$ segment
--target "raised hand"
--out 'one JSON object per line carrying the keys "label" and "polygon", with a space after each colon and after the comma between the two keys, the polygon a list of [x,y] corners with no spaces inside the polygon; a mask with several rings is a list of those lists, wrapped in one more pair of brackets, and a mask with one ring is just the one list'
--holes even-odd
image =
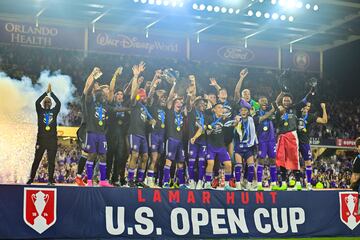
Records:
{"label": "raised hand", "polygon": [[246,77],[248,73],[248,69],[246,67],[244,70],[243,68],[240,72],[240,78],[245,78]]}
{"label": "raised hand", "polygon": [[326,109],[326,104],[325,103],[321,103],[320,105],[322,109]]}
{"label": "raised hand", "polygon": [[196,79],[194,75],[189,75],[189,79],[191,82],[195,82]]}
{"label": "raised hand", "polygon": [[122,74],[123,68],[124,67],[118,67],[115,72],[116,77],[117,76],[120,76]]}
{"label": "raised hand", "polygon": [[94,67],[93,72],[92,70],[92,74],[95,80],[99,78],[102,74],[101,69],[98,67]]}
{"label": "raised hand", "polygon": [[210,86],[217,86],[218,85],[216,80],[217,79],[213,78],[208,79],[210,80]]}
{"label": "raised hand", "polygon": [[48,93],[51,93],[52,92],[51,85],[49,82],[48,87],[46,92]]}

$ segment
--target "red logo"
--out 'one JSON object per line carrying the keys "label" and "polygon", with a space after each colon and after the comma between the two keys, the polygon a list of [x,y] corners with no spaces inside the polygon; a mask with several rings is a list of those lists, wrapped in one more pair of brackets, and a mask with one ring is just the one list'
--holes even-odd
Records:
{"label": "red logo", "polygon": [[36,231],[40,234],[42,233],[50,227],[56,222],[56,188],[24,188],[23,218],[25,223]]}
{"label": "red logo", "polygon": [[360,215],[358,214],[359,206],[359,197],[357,192],[340,192],[339,194],[340,206],[340,217],[342,222],[346,225],[352,230],[360,223]]}

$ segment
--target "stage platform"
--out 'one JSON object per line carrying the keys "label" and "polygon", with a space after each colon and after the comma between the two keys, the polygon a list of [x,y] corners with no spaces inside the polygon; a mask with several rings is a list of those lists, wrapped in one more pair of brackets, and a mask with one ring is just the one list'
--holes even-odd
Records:
{"label": "stage platform", "polygon": [[346,190],[313,191],[293,192],[275,192],[271,191],[257,192],[248,192],[240,191],[230,192],[211,190],[177,190],[121,188],[80,187],[65,185],[50,187],[42,185],[0,185],[0,239],[91,239],[120,238],[147,239],[162,238],[166,239],[183,238],[190,239],[203,238],[275,238],[360,236],[360,217],[358,213],[359,198],[357,193]]}

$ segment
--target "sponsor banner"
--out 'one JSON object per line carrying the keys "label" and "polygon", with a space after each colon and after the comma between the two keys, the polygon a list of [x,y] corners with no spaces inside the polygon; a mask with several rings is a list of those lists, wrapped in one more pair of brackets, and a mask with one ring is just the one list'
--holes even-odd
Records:
{"label": "sponsor banner", "polygon": [[34,239],[47,238],[84,238],[88,239],[116,237],[121,238],[162,238],[166,239],[177,238],[271,238],[300,237],[343,236],[360,236],[358,207],[359,201],[357,192],[323,191],[291,192],[248,192],[240,191],[230,192],[211,190],[174,190],[152,189],[108,188],[86,188],[63,186],[53,187],[9,185],[0,185],[1,196],[0,201],[0,238],[7,239],[16,239],[29,238]]}
{"label": "sponsor banner", "polygon": [[318,52],[313,52],[298,50],[294,50],[291,54],[288,49],[282,49],[282,69],[288,69],[302,71],[320,72],[320,53]]}
{"label": "sponsor banner", "polygon": [[310,137],[310,144],[313,145],[321,145],[336,146],[336,141],[333,139],[326,139],[322,138]]}
{"label": "sponsor banner", "polygon": [[16,22],[0,20],[0,42],[24,45],[30,46],[62,48],[69,49],[84,50],[84,28],[60,26],[41,24],[37,27],[36,27],[35,23],[28,23]]}
{"label": "sponsor banner", "polygon": [[355,140],[351,139],[338,139],[340,138],[336,139],[336,146],[345,147],[355,147]]}
{"label": "sponsor banner", "polygon": [[102,30],[98,30],[94,33],[89,31],[88,50],[91,51],[100,51],[120,54],[133,55],[139,55],[156,57],[173,58],[181,58],[185,59],[186,55],[186,43],[185,39],[174,38],[170,37],[164,37],[152,35],[147,39],[144,34],[134,34],[118,32],[106,31]]}
{"label": "sponsor banner", "polygon": [[253,46],[245,48],[244,45],[234,45],[216,42],[201,41],[200,43],[192,42],[190,46],[191,59],[195,60],[206,61],[210,61],[214,62],[236,64],[247,66],[255,66],[273,68],[278,68],[278,50],[275,48]]}

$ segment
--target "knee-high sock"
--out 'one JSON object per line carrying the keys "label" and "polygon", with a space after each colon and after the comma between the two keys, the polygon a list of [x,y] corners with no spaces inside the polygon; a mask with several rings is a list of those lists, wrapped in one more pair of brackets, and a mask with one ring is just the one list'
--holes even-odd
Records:
{"label": "knee-high sock", "polygon": [[199,158],[198,167],[198,180],[203,180],[205,173],[205,159],[203,158]]}
{"label": "knee-high sock", "polygon": [[79,160],[77,172],[77,175],[81,175],[83,173],[84,169],[87,159],[88,158],[82,155],[81,156]]}
{"label": "knee-high sock", "polygon": [[86,162],[87,176],[88,180],[92,180],[93,174],[93,167],[94,163],[90,161],[88,161]]}
{"label": "knee-high sock", "polygon": [[263,172],[263,165],[260,165],[260,163],[257,167],[257,182],[261,183],[262,182]]}
{"label": "knee-high sock", "polygon": [[102,181],[106,180],[106,162],[100,162],[99,165],[100,176],[100,180]]}
{"label": "knee-high sock", "polygon": [[254,175],[254,164],[252,163],[253,164],[248,164],[248,174],[247,178],[248,182],[252,183],[251,182],[253,181]]}
{"label": "knee-high sock", "polygon": [[282,167],[280,167],[281,175],[282,180],[280,181],[285,182],[287,181],[287,172],[286,168]]}
{"label": "knee-high sock", "polygon": [[133,181],[134,179],[135,169],[129,168],[128,171],[128,181]]}
{"label": "knee-high sock", "polygon": [[194,180],[194,170],[195,160],[194,158],[190,158],[189,160],[188,171],[189,176],[189,180]]}
{"label": "knee-high sock", "polygon": [[211,182],[212,181],[212,177],[213,173],[211,172],[206,172],[205,177],[205,181],[207,182]]}
{"label": "knee-high sock", "polygon": [[307,183],[311,183],[312,173],[312,166],[306,166],[306,175]]}
{"label": "knee-high sock", "polygon": [[143,181],[144,177],[145,170],[141,169],[139,169],[137,173],[138,181],[141,182]]}
{"label": "knee-high sock", "polygon": [[277,170],[276,165],[271,165],[270,168],[270,175],[271,181],[272,183],[277,181]]}
{"label": "knee-high sock", "polygon": [[177,171],[177,176],[179,183],[179,184],[183,184],[185,183],[184,174],[184,169],[182,168],[178,168]]}
{"label": "knee-high sock", "polygon": [[170,179],[170,166],[165,165],[164,167],[163,176],[163,183],[168,183]]}
{"label": "knee-high sock", "polygon": [[242,165],[241,163],[237,163],[235,166],[235,178],[236,182],[240,182],[241,178],[242,169]]}

